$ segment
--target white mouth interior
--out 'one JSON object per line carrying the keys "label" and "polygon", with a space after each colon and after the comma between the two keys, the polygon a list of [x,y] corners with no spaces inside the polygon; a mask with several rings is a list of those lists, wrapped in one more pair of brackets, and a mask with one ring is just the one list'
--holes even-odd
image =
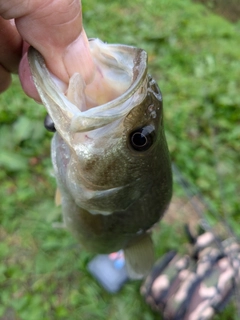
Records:
{"label": "white mouth interior", "polygon": [[75,73],[70,80],[68,89],[66,94],[69,100],[79,108],[79,110],[84,111],[107,103],[121,96],[131,85],[133,78],[133,62],[122,53],[124,52],[117,52],[114,46],[110,46],[97,39],[93,39],[90,43],[91,54],[95,65],[94,77],[90,83],[86,85],[83,79],[79,73]]}

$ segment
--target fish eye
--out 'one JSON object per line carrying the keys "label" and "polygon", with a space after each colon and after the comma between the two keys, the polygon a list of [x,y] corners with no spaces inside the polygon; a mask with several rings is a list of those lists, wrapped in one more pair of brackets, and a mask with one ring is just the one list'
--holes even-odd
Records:
{"label": "fish eye", "polygon": [[149,149],[152,145],[154,141],[155,131],[154,127],[151,125],[140,128],[134,131],[130,134],[130,143],[132,148],[137,151],[145,151]]}
{"label": "fish eye", "polygon": [[44,121],[44,125],[47,130],[51,132],[55,132],[56,131],[54,123],[51,117],[47,114]]}

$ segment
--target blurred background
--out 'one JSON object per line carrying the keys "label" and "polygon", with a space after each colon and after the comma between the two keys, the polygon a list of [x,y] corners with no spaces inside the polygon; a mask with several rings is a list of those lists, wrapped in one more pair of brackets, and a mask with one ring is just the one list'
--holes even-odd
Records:
{"label": "blurred background", "polygon": [[[165,128],[172,160],[189,182],[195,185],[213,209],[203,212],[211,225],[220,223],[223,230],[229,225],[236,236],[239,232],[240,156],[239,138],[240,134],[240,63],[239,59],[240,7],[238,1],[143,0],[109,0],[103,1],[83,0],[83,19],[88,38],[97,37],[109,43],[122,43],[140,47],[148,52],[149,72],[158,82],[164,98]],[[50,156],[50,143],[52,135],[45,130],[43,124],[45,109],[24,95],[17,77],[13,77],[12,87],[0,97],[0,320],[61,320],[66,319],[97,320],[150,320],[161,319],[160,315],[152,311],[144,302],[139,292],[141,281],[127,283],[119,294],[111,295],[103,290],[91,276],[85,267],[94,256],[83,250],[67,230],[52,228],[52,222],[61,221],[61,209],[54,206],[55,182],[53,177]],[[172,248],[186,253],[186,237],[183,231],[184,222],[197,222],[198,218],[193,208],[188,207],[188,201],[182,187],[175,183],[173,201],[164,219],[153,232],[157,258]],[[239,319],[232,305],[215,319]]]}

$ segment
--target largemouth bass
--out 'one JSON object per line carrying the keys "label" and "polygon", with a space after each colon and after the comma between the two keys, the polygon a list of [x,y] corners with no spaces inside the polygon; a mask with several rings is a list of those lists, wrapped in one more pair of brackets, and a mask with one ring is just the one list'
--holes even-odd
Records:
{"label": "largemouth bass", "polygon": [[56,131],[52,141],[52,160],[58,187],[61,194],[61,201],[64,223],[86,249],[98,253],[108,253],[123,249],[130,278],[140,278],[148,272],[153,263],[153,246],[149,230],[160,220],[170,201],[172,192],[172,179],[170,158],[164,132],[163,119],[162,96],[157,84],[147,73],[147,55],[144,50],[129,46],[106,44],[98,39],[92,39],[89,43],[92,56],[98,69],[102,75],[102,82],[95,90],[87,86],[80,74],[76,73],[71,77],[67,90],[63,91],[46,67],[43,57],[32,47],[29,51],[29,62],[34,81],[43,103],[54,123]]}

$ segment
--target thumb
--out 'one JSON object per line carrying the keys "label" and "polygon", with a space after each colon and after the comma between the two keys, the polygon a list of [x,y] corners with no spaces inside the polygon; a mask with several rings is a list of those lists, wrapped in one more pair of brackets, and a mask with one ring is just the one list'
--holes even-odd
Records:
{"label": "thumb", "polygon": [[[23,0],[20,5],[18,0],[9,0],[0,3],[0,14],[6,19],[15,19],[15,23],[18,30],[24,41],[36,48],[43,56],[49,70],[61,80],[66,83],[74,72],[80,72],[87,84],[93,76],[94,66],[90,53],[87,37],[82,25],[82,14],[80,0]],[[27,77],[30,73],[26,57],[24,56],[20,65],[20,77],[26,92],[29,83]]]}

